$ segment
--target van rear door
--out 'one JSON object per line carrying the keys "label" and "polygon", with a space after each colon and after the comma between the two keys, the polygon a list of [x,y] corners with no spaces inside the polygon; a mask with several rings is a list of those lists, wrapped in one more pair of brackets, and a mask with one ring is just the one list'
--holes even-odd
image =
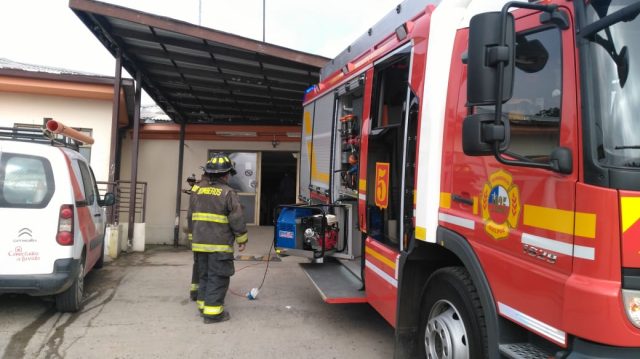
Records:
{"label": "van rear door", "polygon": [[30,145],[28,143],[5,143],[0,145],[0,219],[0,274],[42,274],[51,273],[53,269],[53,262],[57,253],[55,238],[59,208],[55,205],[57,196],[54,175],[51,162],[44,153],[33,148],[40,146],[30,146],[29,151],[17,148]]}

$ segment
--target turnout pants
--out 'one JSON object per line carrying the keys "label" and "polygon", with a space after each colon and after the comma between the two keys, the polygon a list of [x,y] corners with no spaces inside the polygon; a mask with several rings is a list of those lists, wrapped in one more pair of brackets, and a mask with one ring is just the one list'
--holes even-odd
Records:
{"label": "turnout pants", "polygon": [[197,252],[197,259],[199,276],[198,303],[201,307],[203,311],[203,316],[208,317],[215,317],[224,311],[224,301],[230,282],[230,278],[235,272],[233,259],[233,253],[227,253],[219,252],[209,253]]}

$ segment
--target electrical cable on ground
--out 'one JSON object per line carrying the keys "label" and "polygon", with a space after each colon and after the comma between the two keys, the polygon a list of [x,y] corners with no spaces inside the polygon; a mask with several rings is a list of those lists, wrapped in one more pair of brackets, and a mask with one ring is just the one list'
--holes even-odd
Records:
{"label": "electrical cable on ground", "polygon": [[[260,284],[257,288],[257,290],[260,291],[264,284],[268,271],[271,257],[271,253],[274,247],[274,243],[272,242],[270,246],[269,251],[267,255],[267,261],[264,273],[262,280]],[[239,297],[247,297],[247,294],[240,294],[234,291],[230,288],[229,291],[232,294]],[[241,269],[237,270],[236,273],[249,267],[255,266],[261,263],[254,263],[241,268]],[[248,298],[251,299],[256,299],[254,298]]]}

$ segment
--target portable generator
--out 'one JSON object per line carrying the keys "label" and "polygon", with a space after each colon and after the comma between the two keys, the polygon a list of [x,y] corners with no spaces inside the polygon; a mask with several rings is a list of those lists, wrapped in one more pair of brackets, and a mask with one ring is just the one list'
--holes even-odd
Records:
{"label": "portable generator", "polygon": [[318,208],[310,207],[283,207],[279,215],[276,226],[275,235],[275,246],[285,252],[305,251],[309,257],[318,258],[323,256],[325,252],[335,250],[338,246],[339,224],[337,216],[333,214],[326,214]]}

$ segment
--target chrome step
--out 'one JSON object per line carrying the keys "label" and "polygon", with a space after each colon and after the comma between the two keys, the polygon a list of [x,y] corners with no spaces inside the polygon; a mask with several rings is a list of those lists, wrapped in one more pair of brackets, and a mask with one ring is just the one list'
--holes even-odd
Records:
{"label": "chrome step", "polygon": [[553,355],[538,347],[533,344],[529,343],[514,343],[510,344],[503,344],[499,346],[500,353],[508,358],[513,359],[546,359],[553,358]]}

